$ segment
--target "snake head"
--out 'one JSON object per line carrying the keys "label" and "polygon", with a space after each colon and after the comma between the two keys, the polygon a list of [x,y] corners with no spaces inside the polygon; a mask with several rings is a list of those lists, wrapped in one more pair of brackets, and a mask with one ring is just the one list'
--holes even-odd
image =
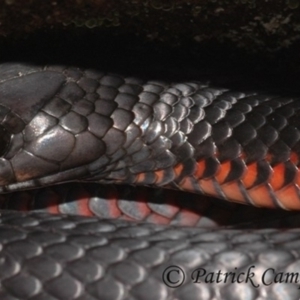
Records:
{"label": "snake head", "polygon": [[[97,86],[94,79],[86,80],[81,71],[73,69],[66,70],[62,67],[55,67],[49,68],[17,63],[4,63],[0,67],[0,192],[10,191],[66,181],[87,176],[93,168],[97,168],[106,163],[98,159],[104,154],[106,144],[101,140],[100,136],[112,126],[112,119],[94,113],[100,104],[88,100],[96,96],[93,92]],[[102,75],[93,73],[95,78]],[[94,165],[87,167],[93,161]]]}

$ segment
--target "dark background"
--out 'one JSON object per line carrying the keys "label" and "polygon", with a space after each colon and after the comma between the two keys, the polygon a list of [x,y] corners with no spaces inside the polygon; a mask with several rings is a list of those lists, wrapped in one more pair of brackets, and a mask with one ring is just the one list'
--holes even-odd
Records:
{"label": "dark background", "polygon": [[41,30],[27,35],[23,38],[5,37],[0,37],[0,62],[9,61],[17,61],[30,62],[38,64],[57,64],[72,65],[82,67],[90,67],[110,72],[121,73],[125,75],[142,77],[146,79],[155,79],[175,81],[196,80],[212,81],[216,85],[240,89],[281,90],[285,92],[295,92],[299,91],[300,65],[300,42],[296,42],[288,49],[284,48],[277,52],[263,51],[254,53],[246,49],[239,49],[232,43],[219,43],[215,41],[211,41],[200,44],[189,41],[185,42],[179,47],[170,46],[166,43],[161,43],[157,41],[150,42],[133,35],[121,34],[117,36],[108,30],[88,29],[79,28],[68,30]]}

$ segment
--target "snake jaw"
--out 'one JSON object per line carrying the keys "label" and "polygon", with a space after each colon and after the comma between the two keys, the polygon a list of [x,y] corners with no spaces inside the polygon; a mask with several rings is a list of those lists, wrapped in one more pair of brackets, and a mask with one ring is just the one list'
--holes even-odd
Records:
{"label": "snake jaw", "polygon": [[[72,135],[61,127],[57,125],[43,134],[33,139],[28,143],[24,143],[17,153],[10,158],[1,158],[2,166],[0,166],[0,185],[4,186],[1,192],[11,191],[69,181],[87,177],[91,173],[88,169],[88,165],[97,162],[97,159],[102,156],[105,150],[104,144],[101,140],[97,139],[87,132],[84,132],[75,136]],[[30,124],[25,127],[24,132],[28,131]],[[24,139],[29,138],[25,134]],[[1,181],[1,176],[4,179]]]}

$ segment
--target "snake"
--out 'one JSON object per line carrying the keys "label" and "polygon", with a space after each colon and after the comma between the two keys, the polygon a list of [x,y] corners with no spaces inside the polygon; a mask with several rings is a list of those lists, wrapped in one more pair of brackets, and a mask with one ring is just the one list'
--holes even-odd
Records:
{"label": "snake", "polygon": [[[91,69],[60,65],[42,65],[10,62],[0,64],[0,192],[4,194],[69,182],[143,186],[168,189],[190,198],[194,193],[258,207],[275,208],[295,211],[300,209],[300,100],[298,95],[232,90],[197,81],[173,83],[156,80],[147,80]],[[268,222],[216,228],[206,227],[201,228],[168,226],[131,222],[125,218],[117,220],[61,214],[55,215],[40,211],[23,212],[2,209],[0,229],[0,299],[299,299],[300,265],[298,218],[293,216],[284,224],[285,228],[268,227]],[[101,203],[95,198],[92,206]]]}

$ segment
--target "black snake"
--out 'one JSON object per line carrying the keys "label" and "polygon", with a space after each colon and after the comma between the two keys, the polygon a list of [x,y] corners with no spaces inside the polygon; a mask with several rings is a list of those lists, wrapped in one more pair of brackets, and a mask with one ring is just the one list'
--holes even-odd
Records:
{"label": "black snake", "polygon": [[[57,65],[41,66],[26,64],[9,63],[0,65],[0,98],[1,140],[0,177],[1,193],[72,181],[142,185],[182,190],[263,207],[279,207],[290,210],[300,209],[299,185],[300,125],[299,119],[300,98],[249,91],[244,92],[212,87],[201,82],[169,83],[158,81],[146,81],[135,78],[105,73],[95,69],[82,69]],[[134,223],[62,215],[57,216],[40,213],[21,213],[2,211],[0,234],[1,249],[0,256],[1,299],[253,299],[299,299],[299,232],[294,228],[285,230],[271,229],[227,228],[222,229],[165,227],[143,224],[136,227]],[[173,285],[183,279],[182,285],[176,288],[166,286],[167,278]],[[164,270],[171,266],[178,266],[168,278]],[[196,278],[203,271],[210,276]],[[243,273],[241,280],[236,282],[236,275]],[[178,271],[183,270],[186,278]]]}

